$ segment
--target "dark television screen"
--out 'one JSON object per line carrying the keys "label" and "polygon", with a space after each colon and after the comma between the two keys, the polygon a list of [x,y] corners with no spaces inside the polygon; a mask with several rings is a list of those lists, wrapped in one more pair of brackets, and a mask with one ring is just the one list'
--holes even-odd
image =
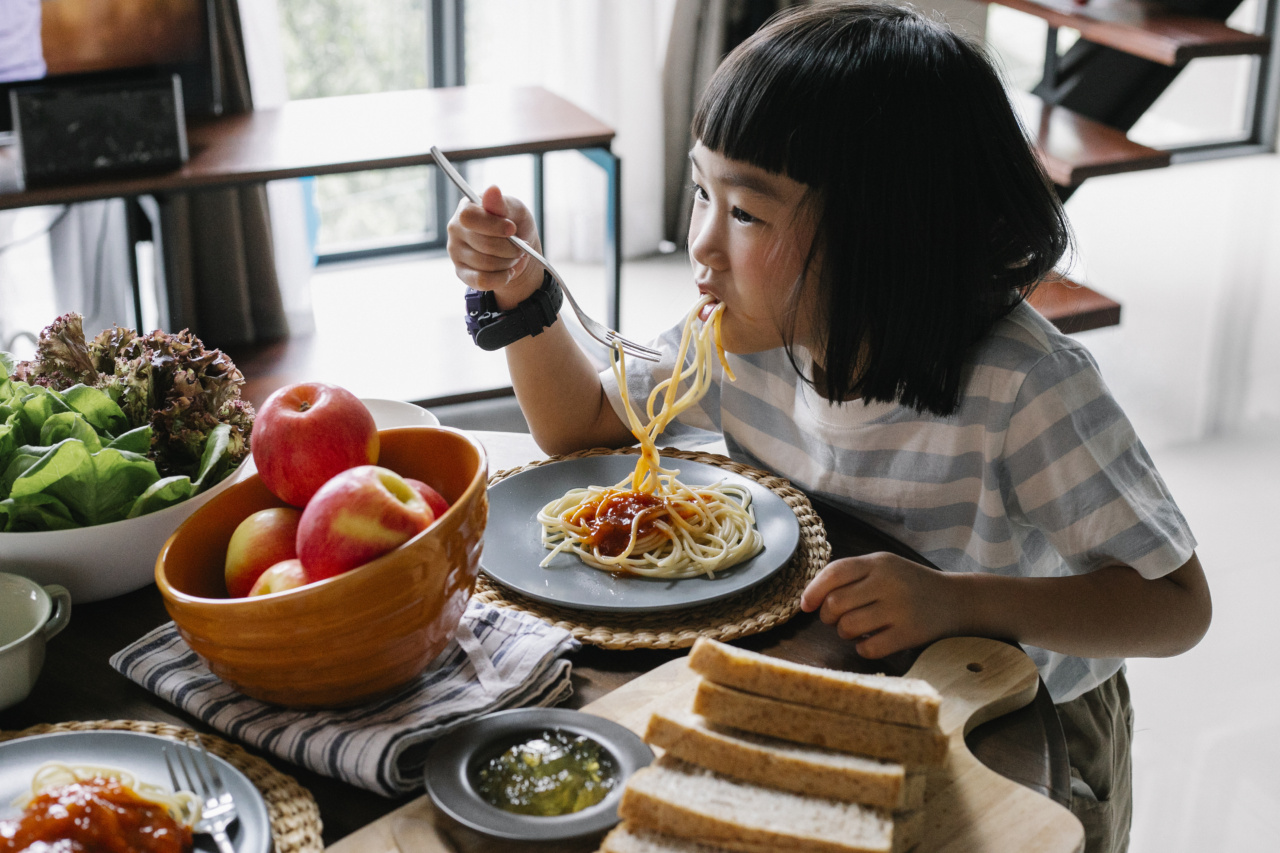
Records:
{"label": "dark television screen", "polygon": [[214,32],[210,0],[0,0],[0,134],[12,131],[12,119],[7,106],[9,89],[39,81],[42,85],[65,86],[116,79],[123,80],[176,73],[181,77],[184,104],[189,115],[212,115],[221,110],[213,46]]}

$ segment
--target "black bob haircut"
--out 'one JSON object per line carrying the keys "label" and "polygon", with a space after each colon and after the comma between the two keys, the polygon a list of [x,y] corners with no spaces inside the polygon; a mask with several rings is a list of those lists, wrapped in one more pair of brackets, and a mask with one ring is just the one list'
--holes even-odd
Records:
{"label": "black bob haircut", "polygon": [[[816,389],[833,402],[856,396],[947,416],[958,408],[971,348],[1048,273],[1072,242],[1062,205],[1031,150],[998,75],[981,48],[909,8],[875,4],[823,3],[798,7],[778,14],[722,61],[702,97],[693,120],[693,136],[711,151],[805,183],[818,230],[807,264],[818,264],[815,357],[823,367]],[[791,305],[799,305],[808,276],[800,276]],[[782,331],[787,342],[794,341],[795,316]]]}

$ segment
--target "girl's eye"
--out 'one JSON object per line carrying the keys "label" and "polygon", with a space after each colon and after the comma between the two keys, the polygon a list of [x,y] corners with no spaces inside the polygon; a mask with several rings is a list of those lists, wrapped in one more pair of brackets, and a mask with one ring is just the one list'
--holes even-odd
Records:
{"label": "girl's eye", "polygon": [[708,196],[705,190],[699,185],[693,182],[692,187],[692,191],[695,199],[702,201],[708,200]]}
{"label": "girl's eye", "polygon": [[732,210],[732,215],[736,220],[745,224],[749,224],[758,221],[757,218],[738,207],[734,207]]}

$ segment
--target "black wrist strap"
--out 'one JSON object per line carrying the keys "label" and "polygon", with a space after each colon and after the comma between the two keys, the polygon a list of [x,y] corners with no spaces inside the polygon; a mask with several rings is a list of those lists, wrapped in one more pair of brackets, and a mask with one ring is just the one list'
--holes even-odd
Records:
{"label": "black wrist strap", "polygon": [[544,272],[543,282],[539,289],[513,308],[503,311],[498,308],[493,292],[468,289],[466,295],[467,316],[466,320],[468,332],[479,347],[488,351],[495,351],[523,338],[537,335],[554,323],[563,302],[563,291],[549,272]]}

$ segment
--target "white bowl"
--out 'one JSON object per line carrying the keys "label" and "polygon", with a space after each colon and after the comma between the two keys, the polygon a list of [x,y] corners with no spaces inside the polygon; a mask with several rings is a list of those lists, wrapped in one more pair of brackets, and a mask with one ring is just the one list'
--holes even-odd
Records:
{"label": "white bowl", "polygon": [[411,403],[398,400],[373,398],[360,398],[373,416],[378,430],[409,426],[438,426],[441,422],[431,411]]}
{"label": "white bowl", "polygon": [[247,474],[247,457],[239,468],[211,489],[178,504],[137,518],[69,530],[53,531],[0,533],[0,571],[24,576],[41,585],[58,584],[70,591],[73,604],[82,604],[123,595],[154,582],[155,563],[162,546],[181,523],[198,508]]}

